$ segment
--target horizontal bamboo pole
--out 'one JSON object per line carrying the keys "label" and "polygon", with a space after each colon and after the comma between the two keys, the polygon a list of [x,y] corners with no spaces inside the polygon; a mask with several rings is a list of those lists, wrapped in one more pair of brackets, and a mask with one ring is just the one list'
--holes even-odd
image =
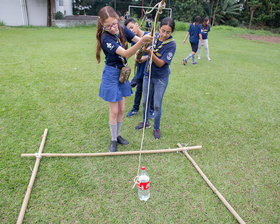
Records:
{"label": "horizontal bamboo pole", "polygon": [[[30,181],[28,186],[27,189],[26,193],[22,206],[18,217],[17,224],[21,224],[23,221],[25,213],[29,200],[32,188],[36,177],[41,158],[40,157],[36,157],[36,161],[33,169]],[[47,134],[48,130],[49,129],[45,129],[44,133],[42,137],[42,139],[39,150],[39,154],[41,154],[43,150]]]}
{"label": "horizontal bamboo pole", "polygon": [[[226,200],[222,195],[215,187],[210,181],[207,177],[202,171],[196,163],[188,153],[184,150],[183,152],[188,159],[190,160],[193,165],[197,170],[208,185],[213,191],[220,199],[224,204],[227,208],[237,220],[240,224],[245,224],[245,223],[241,217],[238,214]],[[184,148],[180,145],[182,144],[177,143],[178,146]]]}
{"label": "horizontal bamboo pole", "polygon": [[[127,155],[131,155],[140,154],[140,151],[122,151],[120,152],[116,152],[96,153],[51,153],[43,153],[39,156],[46,157],[91,157],[110,156]],[[189,147],[185,147],[173,149],[169,149],[151,150],[145,150],[141,151],[141,154],[163,153],[172,152],[176,152],[188,150],[200,149],[203,147],[201,146],[191,146]],[[31,157],[38,156],[38,154],[21,154],[22,157]]]}

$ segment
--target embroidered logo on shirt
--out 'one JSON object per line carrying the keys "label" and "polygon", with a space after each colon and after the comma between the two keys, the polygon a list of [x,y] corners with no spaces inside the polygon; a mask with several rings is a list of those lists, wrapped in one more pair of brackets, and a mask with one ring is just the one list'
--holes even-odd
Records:
{"label": "embroidered logo on shirt", "polygon": [[106,43],[108,49],[112,50],[114,47],[111,43]]}
{"label": "embroidered logo on shirt", "polygon": [[173,56],[173,53],[171,52],[169,52],[167,56],[167,60],[171,60]]}

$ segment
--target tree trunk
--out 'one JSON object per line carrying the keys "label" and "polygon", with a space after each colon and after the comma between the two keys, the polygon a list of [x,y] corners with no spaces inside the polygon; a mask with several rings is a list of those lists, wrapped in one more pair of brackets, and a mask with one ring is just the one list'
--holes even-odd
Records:
{"label": "tree trunk", "polygon": [[211,0],[209,0],[209,11],[210,9],[209,16],[209,22],[211,25],[212,19],[213,10],[214,0],[212,0],[212,4],[211,5]]}
{"label": "tree trunk", "polygon": [[215,15],[218,7],[219,1],[220,0],[217,0],[216,6],[215,9],[213,16],[212,25],[211,25],[213,28],[215,20]]}
{"label": "tree trunk", "polygon": [[253,6],[250,11],[251,11],[250,17],[249,28],[250,30],[251,28],[251,24],[252,22],[255,9]]}
{"label": "tree trunk", "polygon": [[191,8],[190,13],[190,20],[189,18],[190,22],[191,24],[193,20],[192,18],[193,14],[194,0],[192,0]]}

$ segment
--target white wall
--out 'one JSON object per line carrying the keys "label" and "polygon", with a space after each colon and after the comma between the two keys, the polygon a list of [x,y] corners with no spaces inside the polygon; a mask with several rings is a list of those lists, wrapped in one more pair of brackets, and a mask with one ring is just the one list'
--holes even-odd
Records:
{"label": "white wall", "polygon": [[26,25],[27,21],[25,20],[25,16],[22,14],[25,14],[25,12],[23,12],[23,7],[21,4],[21,0],[0,0],[0,21],[5,23],[5,25],[13,26],[17,26]]}
{"label": "white wall", "polygon": [[55,5],[55,7],[56,11],[54,12],[58,12],[59,11],[63,13],[63,15],[73,15],[72,0],[62,0],[63,4],[63,6],[59,6],[59,1],[61,0],[56,0]]}
{"label": "white wall", "polygon": [[[27,6],[27,12],[26,14],[25,0],[0,0],[0,21],[4,22],[5,25],[12,26],[30,25],[39,26],[47,26],[47,0],[26,0]],[[27,20],[28,17],[28,22]]]}
{"label": "white wall", "polygon": [[28,13],[29,21],[29,25],[40,26],[47,26],[47,0],[25,0],[27,1]]}

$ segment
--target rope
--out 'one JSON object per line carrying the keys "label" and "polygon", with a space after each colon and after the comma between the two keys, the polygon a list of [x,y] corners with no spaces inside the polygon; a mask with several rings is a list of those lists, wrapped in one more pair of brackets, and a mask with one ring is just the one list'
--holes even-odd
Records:
{"label": "rope", "polygon": [[[152,62],[152,58],[151,56],[149,63],[149,71],[148,82],[147,95],[146,100],[145,115],[143,130],[142,134],[142,138],[140,148],[139,159],[138,166],[137,175],[134,179],[134,184],[132,188],[133,190],[137,183],[138,185],[139,174],[141,162],[141,158],[143,145],[145,134],[145,128],[147,116],[148,108],[149,92],[150,86],[151,70]],[[155,34],[156,26],[154,26],[153,29],[154,29],[153,32],[154,36],[153,34],[152,49],[152,54],[154,50],[154,46]],[[154,8],[158,5],[159,5],[159,10],[162,7],[165,7],[165,3],[163,6],[162,5],[160,1],[159,4],[158,2]],[[162,13],[161,11],[160,15]]]}

